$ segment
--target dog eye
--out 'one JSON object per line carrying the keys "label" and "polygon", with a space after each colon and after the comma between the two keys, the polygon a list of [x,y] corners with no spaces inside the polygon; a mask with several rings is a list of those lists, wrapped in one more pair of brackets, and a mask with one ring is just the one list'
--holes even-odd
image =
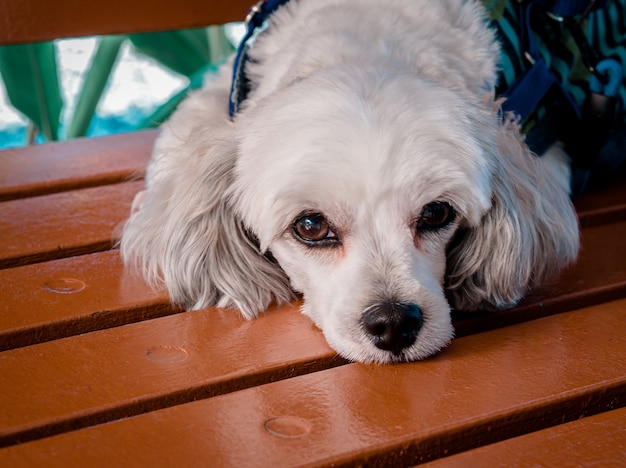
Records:
{"label": "dog eye", "polygon": [[303,215],[296,219],[293,225],[293,233],[297,239],[307,244],[314,244],[318,245],[336,242],[338,239],[336,235],[332,230],[329,223],[323,215],[318,213],[312,213]]}
{"label": "dog eye", "polygon": [[416,223],[417,230],[434,230],[443,228],[449,225],[455,219],[455,212],[451,205],[445,202],[433,202],[428,204],[424,207],[420,216]]}

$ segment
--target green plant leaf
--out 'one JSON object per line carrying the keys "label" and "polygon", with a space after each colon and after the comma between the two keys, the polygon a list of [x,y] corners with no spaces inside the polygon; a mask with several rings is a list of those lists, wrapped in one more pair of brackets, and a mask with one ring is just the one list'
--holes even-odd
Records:
{"label": "green plant leaf", "polygon": [[9,100],[14,107],[25,115],[32,121],[47,140],[57,140],[59,127],[60,116],[63,103],[59,88],[54,44],[50,41],[32,44],[14,45],[0,47],[0,72],[3,78]]}
{"label": "green plant leaf", "polygon": [[95,113],[98,104],[111,74],[112,69],[115,64],[121,44],[126,40],[126,36],[103,36],[100,40],[99,44],[84,78],[83,85],[78,97],[76,107],[72,115],[66,134],[68,139],[84,136]]}
{"label": "green plant leaf", "polygon": [[218,69],[218,65],[216,64],[205,65],[205,66],[197,71],[189,77],[190,83],[187,87],[172,96],[164,103],[160,106],[149,116],[143,121],[139,127],[143,129],[148,128],[153,128],[158,126],[165,122],[176,109],[179,104],[185,99],[190,91],[200,88],[202,85],[205,74],[210,73],[215,73]]}
{"label": "green plant leaf", "polygon": [[224,57],[232,52],[233,47],[226,38],[222,27],[216,27],[129,35],[130,39],[138,51],[158,61],[173,71],[189,77],[208,64],[222,61]]}
{"label": "green plant leaf", "polygon": [[180,103],[185,99],[190,89],[189,86],[170,97],[166,102],[160,106],[149,116],[141,123],[140,128],[153,128],[157,127],[167,120]]}
{"label": "green plant leaf", "polygon": [[222,63],[235,49],[235,48],[226,35],[224,26],[209,26],[207,29],[207,34],[208,38],[210,58],[209,63],[213,65]]}
{"label": "green plant leaf", "polygon": [[218,67],[233,51],[234,47],[226,37],[223,26],[212,26],[205,29],[190,30],[161,33],[152,33],[132,36],[131,38],[138,51],[150,56],[174,71],[186,75],[191,83],[185,88],[171,97],[142,122],[139,128],[153,128],[166,121],[191,90],[201,88],[205,74],[217,71]]}
{"label": "green plant leaf", "polygon": [[142,53],[153,58],[172,70],[185,76],[189,76],[210,61],[208,41],[205,29],[195,29],[191,30],[135,34],[129,36],[134,46]]}

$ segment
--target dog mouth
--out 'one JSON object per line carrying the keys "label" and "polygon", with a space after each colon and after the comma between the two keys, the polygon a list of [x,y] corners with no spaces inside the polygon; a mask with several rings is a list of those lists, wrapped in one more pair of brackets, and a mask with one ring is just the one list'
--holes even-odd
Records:
{"label": "dog mouth", "polygon": [[419,306],[413,303],[385,302],[372,305],[365,310],[361,318],[361,325],[365,334],[374,345],[379,349],[390,352],[394,360],[406,361],[406,350],[413,346],[416,341],[424,321],[422,312]]}

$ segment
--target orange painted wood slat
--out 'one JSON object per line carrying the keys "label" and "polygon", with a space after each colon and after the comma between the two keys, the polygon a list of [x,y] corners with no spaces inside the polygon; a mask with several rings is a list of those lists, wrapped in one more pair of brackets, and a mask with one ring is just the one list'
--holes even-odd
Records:
{"label": "orange painted wood slat", "polygon": [[252,321],[244,320],[237,312],[213,309],[188,312],[4,352],[0,354],[0,446],[46,435],[197,399],[340,364],[320,333],[298,310],[296,305],[287,305]]}
{"label": "orange painted wood slat", "polygon": [[143,175],[158,131],[151,130],[126,134],[36,145],[32,145],[24,148],[10,149],[0,151],[0,201],[58,192],[66,190],[123,182]]}
{"label": "orange painted wood slat", "polygon": [[[437,357],[421,362],[398,365],[373,365],[351,364],[149,413],[0,450],[0,464],[7,466],[51,466],[158,465],[170,462],[183,466],[316,466],[334,463],[398,465],[425,461],[625,405],[626,400],[626,300],[622,300],[458,339]],[[33,413],[66,413],[69,400],[101,397],[100,374],[112,372],[106,367],[101,369],[97,355],[104,352],[93,341],[85,342],[82,359],[63,346],[62,340],[55,343],[69,355],[61,365],[44,350],[49,344],[3,353],[3,370],[11,371],[3,382],[2,405],[12,411],[2,413],[4,424],[23,418],[17,409],[26,410],[25,404],[38,407]],[[131,380],[126,367],[103,379],[117,381],[117,387],[136,387],[155,377],[165,382],[205,373],[212,365],[225,366],[208,360],[212,353],[204,357],[204,365],[188,367],[187,361],[150,363],[146,358]],[[127,367],[134,367],[146,350],[166,342],[146,338],[138,347],[135,341],[118,340],[107,350],[110,354],[126,350]],[[262,348],[237,345],[240,337],[237,333],[210,343],[217,348],[232,345],[232,353],[246,353],[250,366],[266,358]],[[29,371],[34,359],[54,368],[45,403],[34,397],[30,387],[45,378]],[[285,316],[270,314],[281,328],[272,337],[261,335],[279,347],[297,338],[285,333]],[[201,331],[202,326],[170,330],[167,343],[174,347],[188,344],[184,330]],[[57,387],[60,373],[81,381]],[[18,361],[28,376],[15,375]],[[190,357],[198,348],[186,346]],[[31,392],[28,397],[17,393]]]}
{"label": "orange painted wood slat", "polygon": [[110,249],[114,238],[114,229],[128,217],[133,197],[143,186],[143,181],[89,188],[67,192],[4,202],[0,203],[0,267],[3,268]]}
{"label": "orange painted wood slat", "polygon": [[626,407],[611,411],[504,441],[422,465],[429,468],[464,467],[480,468],[515,467],[621,467],[626,466]]}
{"label": "orange painted wood slat", "polygon": [[124,269],[118,250],[104,252],[9,269],[0,270],[0,350],[4,350],[37,343],[175,313],[177,309],[171,306],[167,293],[152,291],[140,277]]}
{"label": "orange painted wood slat", "polygon": [[582,227],[586,227],[626,220],[626,183],[613,182],[602,188],[595,188],[587,192],[579,199],[575,202],[575,206],[579,215],[580,223]]}
{"label": "orange painted wood slat", "polygon": [[79,0],[60,0],[53,2],[38,0],[3,0],[0,9],[0,44],[6,44],[49,40],[57,38],[104,34],[112,34],[189,28],[244,20],[248,8],[254,3],[249,0],[232,0],[219,2],[196,0],[179,0],[175,2],[168,0],[109,0],[105,2],[86,2]]}

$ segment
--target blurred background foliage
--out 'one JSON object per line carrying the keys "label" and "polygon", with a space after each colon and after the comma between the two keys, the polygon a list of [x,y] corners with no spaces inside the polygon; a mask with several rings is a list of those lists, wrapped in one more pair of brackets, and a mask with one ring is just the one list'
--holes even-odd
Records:
{"label": "blurred background foliage", "polygon": [[190,90],[200,87],[205,74],[217,68],[234,49],[227,37],[223,26],[213,26],[207,28],[126,35],[106,36],[101,37],[87,69],[72,112],[61,121],[64,102],[59,83],[59,68],[54,43],[50,42],[4,46],[0,47],[0,73],[11,105],[29,119],[27,143],[32,143],[35,139],[47,141],[63,140],[85,136],[95,115],[97,107],[109,81],[121,48],[125,42],[130,42],[136,51],[155,60],[172,71],[188,78],[188,85],[156,109],[152,114],[136,125],[137,129],[154,127],[166,119]]}

